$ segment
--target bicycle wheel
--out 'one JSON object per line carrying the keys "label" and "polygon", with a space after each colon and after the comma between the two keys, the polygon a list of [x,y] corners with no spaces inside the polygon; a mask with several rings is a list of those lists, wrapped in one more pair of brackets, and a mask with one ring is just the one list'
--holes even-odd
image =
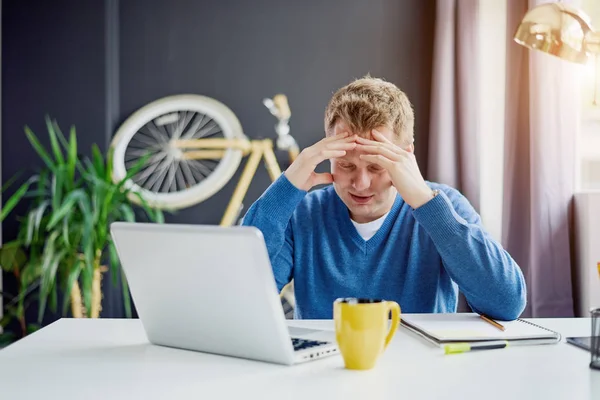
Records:
{"label": "bicycle wheel", "polygon": [[[245,139],[239,120],[229,108],[215,99],[199,95],[174,95],[157,100],[143,107],[130,116],[119,128],[110,144],[114,148],[113,169],[113,180],[118,181],[123,180],[131,168],[145,155],[149,157],[139,172],[126,182],[126,186],[137,192],[152,206],[164,209],[178,209],[194,205],[203,201],[221,189],[229,180],[238,168],[243,155],[241,150],[228,148],[220,159],[184,159],[185,150],[174,146],[178,139],[222,138],[231,139]],[[140,201],[136,197],[132,196],[133,201]]]}

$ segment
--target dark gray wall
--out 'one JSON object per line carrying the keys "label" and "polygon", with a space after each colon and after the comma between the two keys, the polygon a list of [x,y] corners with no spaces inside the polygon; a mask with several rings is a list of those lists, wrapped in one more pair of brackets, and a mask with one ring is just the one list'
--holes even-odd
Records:
{"label": "dark gray wall", "polygon": [[[52,0],[3,0],[2,5],[2,178],[4,182],[17,171],[40,164],[23,134],[23,126],[27,124],[44,136],[43,116],[50,113],[65,128],[72,124],[77,126],[81,148],[87,150],[93,142],[105,149],[115,128],[138,108],[160,97],[182,93],[198,93],[215,98],[229,106],[238,117],[247,136],[252,138],[274,136],[274,119],[262,104],[261,99],[281,92],[288,96],[292,113],[291,130],[302,148],[308,146],[323,137],[323,112],[330,95],[341,86],[368,73],[394,82],[407,93],[415,107],[416,119],[417,157],[423,167],[426,143],[418,140],[428,129],[434,0],[330,0],[326,1],[226,0],[108,0],[102,1]],[[219,193],[202,203],[166,217],[168,222],[218,224],[239,176],[239,172]],[[261,166],[244,202],[246,209],[269,184],[268,176]],[[107,291],[103,316],[120,316],[121,312],[116,292]],[[10,220],[3,225],[4,240],[11,240],[16,233],[17,222]],[[285,168],[285,156],[280,154],[280,160]]]}
{"label": "dark gray wall", "polygon": [[[203,94],[219,100],[231,108],[238,117],[247,137],[275,136],[273,128],[275,120],[260,101],[282,91],[288,96],[292,112],[291,131],[303,148],[323,137],[323,113],[329,98],[336,89],[352,80],[368,73],[392,81],[405,90],[415,106],[417,136],[428,128],[429,89],[432,41],[433,0],[340,0],[278,1],[272,0],[170,1],[127,0],[120,3],[120,107],[122,119],[153,99],[173,94],[190,92]],[[178,212],[170,221],[218,223],[237,181],[237,174],[223,190],[200,205]],[[270,183],[262,166],[244,202],[245,210]]]}
{"label": "dark gray wall", "polygon": [[[64,131],[75,124],[78,134],[78,141],[81,149],[89,149],[92,143],[100,141],[105,134],[104,94],[105,90],[104,73],[104,5],[102,1],[81,2],[76,0],[40,1],[2,0],[2,155],[2,181],[7,182],[16,172],[23,171],[28,173],[42,164],[24,135],[24,125],[28,125],[42,140],[47,137],[44,118],[47,114],[57,119]],[[14,240],[19,224],[14,217],[10,217],[2,223],[3,241]],[[16,294],[16,286],[12,276],[4,274],[4,290]],[[33,306],[28,314],[28,321],[33,322],[37,317],[37,310]],[[3,197],[4,202],[27,175],[22,177]],[[26,209],[26,203],[14,210],[16,214],[22,214]],[[47,322],[57,318],[49,314]]]}

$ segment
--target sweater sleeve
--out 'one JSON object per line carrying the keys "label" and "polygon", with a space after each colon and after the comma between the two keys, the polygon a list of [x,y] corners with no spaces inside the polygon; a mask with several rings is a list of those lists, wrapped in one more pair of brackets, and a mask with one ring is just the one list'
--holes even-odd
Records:
{"label": "sweater sleeve", "polygon": [[521,269],[508,253],[508,252],[483,229],[480,217],[464,196],[454,189],[446,188],[431,200],[413,211],[416,220],[425,230],[432,240],[441,257],[448,274],[458,285],[473,311],[501,320],[513,320],[519,317],[526,305],[526,285]]}
{"label": "sweater sleeve", "polygon": [[305,196],[307,192],[297,188],[289,181],[285,175],[281,174],[267,189],[257,201],[252,204],[243,218],[242,225],[257,227],[263,234],[274,274],[278,290],[281,291],[285,285],[291,281],[293,274],[293,254],[294,244],[292,228],[290,221],[295,209]]}

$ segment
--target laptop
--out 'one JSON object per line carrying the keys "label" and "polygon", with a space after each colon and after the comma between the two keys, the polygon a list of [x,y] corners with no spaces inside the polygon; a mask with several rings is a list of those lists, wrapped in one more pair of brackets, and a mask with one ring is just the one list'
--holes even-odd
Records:
{"label": "laptop", "polygon": [[334,341],[313,340],[309,338],[293,337],[288,328],[262,233],[256,227],[242,226],[224,227],[213,225],[186,225],[126,222],[114,222],[110,228],[120,261],[130,287],[132,299],[149,341],[153,344],[183,349],[281,364],[290,365],[340,354]]}

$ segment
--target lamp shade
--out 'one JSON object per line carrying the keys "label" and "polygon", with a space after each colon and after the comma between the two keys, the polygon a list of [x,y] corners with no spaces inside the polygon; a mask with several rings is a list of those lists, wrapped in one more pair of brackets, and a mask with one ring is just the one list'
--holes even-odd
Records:
{"label": "lamp shade", "polygon": [[547,3],[536,6],[528,11],[517,28],[514,38],[516,42],[528,48],[538,50],[558,57],[565,60],[582,64],[586,63],[590,55],[600,53],[600,36],[591,26],[589,17],[582,11],[570,5],[561,3]]}

